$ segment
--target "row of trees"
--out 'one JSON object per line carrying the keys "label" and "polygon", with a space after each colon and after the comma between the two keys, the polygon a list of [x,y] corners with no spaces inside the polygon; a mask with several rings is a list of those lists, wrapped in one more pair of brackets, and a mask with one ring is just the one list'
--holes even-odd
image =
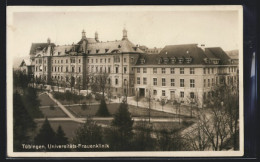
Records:
{"label": "row of trees", "polygon": [[226,149],[230,149],[237,150],[239,149],[239,97],[238,88],[231,86],[224,85],[214,88],[209,96],[206,100],[207,109],[200,109],[197,116],[198,120],[195,129],[192,130],[192,132],[188,132],[186,135],[187,140],[192,144],[192,150],[213,150],[218,151]]}

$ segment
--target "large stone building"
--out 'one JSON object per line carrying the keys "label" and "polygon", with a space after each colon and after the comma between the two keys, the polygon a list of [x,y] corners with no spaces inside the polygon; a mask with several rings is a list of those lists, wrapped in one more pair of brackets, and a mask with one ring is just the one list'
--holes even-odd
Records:
{"label": "large stone building", "polygon": [[84,29],[81,40],[76,44],[59,46],[54,44],[48,38],[47,43],[33,43],[30,52],[31,66],[33,65],[34,78],[43,80],[48,84],[56,82],[63,86],[69,86],[72,82],[81,86],[81,89],[86,89],[90,78],[97,74],[105,73],[108,74],[108,80],[111,87],[111,91],[114,96],[118,94],[132,96],[136,94],[140,96],[148,96],[149,92],[153,99],[176,100],[187,104],[192,98],[197,98],[201,106],[203,102],[203,98],[210,94],[211,89],[217,84],[228,83],[234,83],[237,79],[237,64],[232,62],[232,60],[220,47],[212,48],[199,47],[197,44],[175,45],[170,45],[166,46],[157,54],[148,54],[128,40],[127,36],[127,32],[124,28],[122,40],[103,42],[99,40],[97,31],[94,38],[87,38]]}

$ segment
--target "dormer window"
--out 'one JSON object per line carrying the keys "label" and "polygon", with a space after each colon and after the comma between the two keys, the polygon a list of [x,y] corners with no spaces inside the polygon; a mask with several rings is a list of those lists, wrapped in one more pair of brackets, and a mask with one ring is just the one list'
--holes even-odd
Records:
{"label": "dormer window", "polygon": [[213,64],[219,64],[219,60],[213,60],[213,62],[212,60]]}
{"label": "dormer window", "polygon": [[140,58],[140,63],[143,64],[145,63],[145,59],[143,57],[141,60]]}
{"label": "dormer window", "polygon": [[178,60],[179,63],[182,64],[184,60],[183,57],[179,57]]}
{"label": "dormer window", "polygon": [[91,50],[86,51],[88,52],[89,55],[91,51]]}
{"label": "dormer window", "polygon": [[61,52],[58,52],[58,56],[59,56]]}
{"label": "dormer window", "polygon": [[97,48],[96,53],[99,53],[99,49],[98,50]]}
{"label": "dormer window", "polygon": [[210,64],[210,60],[208,58],[204,58],[204,62],[208,64],[209,62]]}
{"label": "dormer window", "polygon": [[192,62],[192,58],[190,57],[186,57],[188,58],[185,58],[186,63],[190,64]]}
{"label": "dormer window", "polygon": [[105,53],[107,53],[109,49],[105,49]]}
{"label": "dormer window", "polygon": [[169,58],[166,57],[162,60],[164,60],[164,64],[167,64],[169,62]]}
{"label": "dormer window", "polygon": [[121,48],[121,45],[118,45],[118,48]]}
{"label": "dormer window", "polygon": [[174,64],[176,63],[176,58],[174,57],[171,58],[171,63]]}
{"label": "dormer window", "polygon": [[162,58],[159,58],[158,60],[158,64],[161,64],[162,62]]}

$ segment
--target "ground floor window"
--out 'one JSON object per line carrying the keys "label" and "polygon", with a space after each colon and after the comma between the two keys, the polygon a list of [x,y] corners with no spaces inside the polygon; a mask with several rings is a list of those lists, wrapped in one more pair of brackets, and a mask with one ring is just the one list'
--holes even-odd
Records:
{"label": "ground floor window", "polygon": [[190,98],[193,99],[194,99],[195,95],[194,96],[194,92],[190,92]]}
{"label": "ground floor window", "polygon": [[162,90],[162,96],[165,96],[165,90]]}
{"label": "ground floor window", "polygon": [[153,90],[153,95],[157,95],[157,90]]}
{"label": "ground floor window", "polygon": [[184,98],[184,92],[181,91],[180,93],[180,97],[183,98]]}

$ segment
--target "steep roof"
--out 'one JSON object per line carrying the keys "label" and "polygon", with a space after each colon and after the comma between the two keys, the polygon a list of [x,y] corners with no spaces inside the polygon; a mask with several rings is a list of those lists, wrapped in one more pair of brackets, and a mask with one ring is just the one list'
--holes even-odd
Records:
{"label": "steep roof", "polygon": [[[141,54],[136,64],[137,65],[158,65],[159,63],[159,59],[163,60],[168,58],[170,60],[166,64],[171,65],[175,64],[176,65],[199,65],[212,64],[211,62],[207,63],[206,60],[209,59],[216,60],[220,60],[220,64],[229,64],[229,59],[230,59],[227,55],[220,47],[210,48],[206,48],[205,51],[203,50],[195,44],[183,44],[179,45],[168,45],[163,48],[159,54],[152,54],[154,55],[148,54]],[[179,58],[183,58],[183,63],[179,63],[178,60]],[[176,59],[176,63],[172,63],[171,60],[172,58]],[[189,63],[184,60],[189,58],[191,58],[191,60]],[[141,64],[141,59],[145,59],[145,63]],[[165,65],[162,61],[161,65]]]}
{"label": "steep roof", "polygon": [[144,52],[137,47],[131,42],[129,40],[125,39],[126,40],[111,41],[105,42],[101,42],[89,44],[87,46],[87,50],[91,51],[90,52],[89,54],[97,54],[97,49],[98,51],[98,53],[112,53],[117,51],[118,53],[131,52],[139,53],[143,53]]}
{"label": "steep roof", "polygon": [[[48,43],[32,43],[30,51],[31,56],[32,54],[36,54],[36,49],[39,48],[39,50],[43,50],[44,48],[48,47]],[[55,46],[55,44],[53,43],[51,43],[51,46]]]}
{"label": "steep roof", "polygon": [[30,66],[31,64],[31,62],[29,58],[27,59],[23,59],[23,60],[20,65],[20,67],[23,66]]}
{"label": "steep roof", "polygon": [[231,63],[229,61],[231,58],[224,52],[222,48],[218,47],[210,47],[212,48],[207,48],[212,54],[221,60],[221,64],[227,64]]}

